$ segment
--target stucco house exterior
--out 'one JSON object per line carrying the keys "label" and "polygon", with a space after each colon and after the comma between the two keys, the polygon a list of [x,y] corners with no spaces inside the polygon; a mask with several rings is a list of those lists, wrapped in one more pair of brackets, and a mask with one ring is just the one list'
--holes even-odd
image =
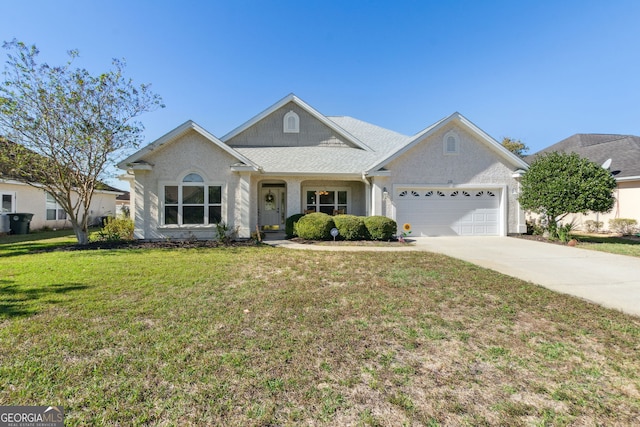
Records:
{"label": "stucco house exterior", "polygon": [[291,93],[219,139],[192,121],[187,121],[119,163],[131,185],[131,209],[135,224],[135,237],[141,239],[215,238],[215,223],[222,221],[237,231],[239,237],[248,237],[257,227],[263,230],[283,229],[286,218],[294,214],[321,211],[329,214],[386,215],[401,224],[411,223],[414,236],[461,235],[503,235],[526,232],[524,213],[518,205],[518,178],[528,166],[525,162],[504,148],[495,140],[459,113],[454,113],[411,137],[346,116],[325,116]]}
{"label": "stucco house exterior", "polygon": [[[30,225],[30,230],[71,228],[71,224],[62,208],[48,192],[36,182],[29,184],[17,178],[12,172],[10,164],[0,163],[0,214],[19,213],[29,213],[33,214]],[[100,217],[116,214],[116,197],[124,193],[119,190],[105,184],[100,184],[100,189],[95,191],[90,207],[90,213],[89,224],[98,223]],[[13,143],[0,138],[0,149],[9,150]],[[6,233],[8,225],[6,218],[0,218],[0,233]]]}
{"label": "stucco house exterior", "polygon": [[[66,213],[44,189],[21,182],[13,179],[0,176],[0,198],[2,202],[0,213],[32,213],[33,217],[30,224],[30,230],[71,228],[71,224],[67,218]],[[90,208],[90,225],[103,216],[116,215],[116,198],[121,192],[114,188],[107,187],[103,190],[99,190],[95,192]]]}
{"label": "stucco house exterior", "polygon": [[534,160],[537,156],[554,151],[568,153],[575,153],[607,168],[615,178],[617,183],[614,195],[616,200],[613,209],[607,213],[591,213],[587,215],[571,215],[566,218],[565,222],[573,221],[575,225],[584,229],[585,222],[589,220],[603,222],[603,230],[607,230],[610,219],[621,218],[636,219],[640,224],[640,137],[630,135],[608,134],[576,134],[550,146],[527,158],[529,162]]}

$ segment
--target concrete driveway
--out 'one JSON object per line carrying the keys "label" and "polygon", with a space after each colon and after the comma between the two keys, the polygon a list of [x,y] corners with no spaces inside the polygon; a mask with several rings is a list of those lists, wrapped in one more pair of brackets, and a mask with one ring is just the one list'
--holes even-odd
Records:
{"label": "concrete driveway", "polygon": [[456,258],[546,287],[555,291],[572,295],[640,317],[640,258],[618,255],[583,249],[509,237],[413,237],[415,244],[402,247],[382,247],[303,245],[284,240],[283,237],[267,239],[266,243],[276,246],[297,249],[337,251],[426,251],[444,254]]}
{"label": "concrete driveway", "polygon": [[423,238],[416,238],[416,249],[440,253],[456,258],[515,277],[541,285],[552,290],[576,296],[633,315],[640,316],[640,258],[605,253],[596,251],[508,237],[445,237]]}

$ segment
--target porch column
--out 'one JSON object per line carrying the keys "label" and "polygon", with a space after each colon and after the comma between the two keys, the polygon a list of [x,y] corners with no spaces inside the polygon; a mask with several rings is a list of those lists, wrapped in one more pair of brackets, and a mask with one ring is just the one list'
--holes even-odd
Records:
{"label": "porch column", "polygon": [[370,215],[373,216],[378,215],[382,215],[382,205],[384,201],[383,196],[382,188],[374,177],[371,187],[372,200],[371,203],[371,211]]}
{"label": "porch column", "polygon": [[290,217],[290,216],[295,214],[302,213],[302,209],[301,202],[302,198],[301,191],[301,179],[295,179],[287,178],[286,181],[286,190],[287,196],[286,207],[286,218]]}
{"label": "porch column", "polygon": [[234,220],[232,226],[237,228],[238,237],[243,238],[249,238],[251,233],[250,220],[250,208],[251,204],[250,197],[250,172],[240,172],[238,184],[236,190],[234,212]]}

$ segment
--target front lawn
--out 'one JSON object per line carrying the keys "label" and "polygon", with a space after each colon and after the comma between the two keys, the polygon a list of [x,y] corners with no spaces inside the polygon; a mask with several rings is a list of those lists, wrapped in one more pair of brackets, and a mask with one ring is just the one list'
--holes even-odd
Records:
{"label": "front lawn", "polygon": [[577,239],[581,248],[601,251],[616,254],[640,257],[640,239],[629,237],[623,237],[603,235],[576,235]]}
{"label": "front lawn", "polygon": [[63,405],[68,425],[474,425],[632,425],[640,413],[640,319],[570,297],[447,257],[423,252],[329,252],[295,251],[270,247],[16,252],[0,243],[0,405]]}

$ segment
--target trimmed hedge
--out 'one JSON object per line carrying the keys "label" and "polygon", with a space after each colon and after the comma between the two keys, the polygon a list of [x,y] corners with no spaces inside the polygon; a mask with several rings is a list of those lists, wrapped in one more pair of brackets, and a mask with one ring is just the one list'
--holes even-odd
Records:
{"label": "trimmed hedge", "polygon": [[331,229],[335,227],[334,218],[327,214],[318,212],[305,215],[297,221],[294,227],[295,234],[301,238],[309,240],[328,240],[332,238],[330,234]]}
{"label": "trimmed hedge", "polygon": [[348,240],[359,240],[368,239],[368,233],[364,222],[364,218],[359,216],[342,214],[344,215],[335,215],[333,218],[335,225],[339,232],[339,237]]}
{"label": "trimmed hedge", "polygon": [[369,235],[372,240],[391,240],[397,232],[397,222],[385,216],[370,216],[368,217],[364,217],[364,223]]}
{"label": "trimmed hedge", "polygon": [[289,238],[296,237],[297,235],[295,231],[295,225],[299,220],[301,218],[305,215],[301,213],[300,214],[296,214],[292,215],[286,219],[285,226],[286,237]]}

